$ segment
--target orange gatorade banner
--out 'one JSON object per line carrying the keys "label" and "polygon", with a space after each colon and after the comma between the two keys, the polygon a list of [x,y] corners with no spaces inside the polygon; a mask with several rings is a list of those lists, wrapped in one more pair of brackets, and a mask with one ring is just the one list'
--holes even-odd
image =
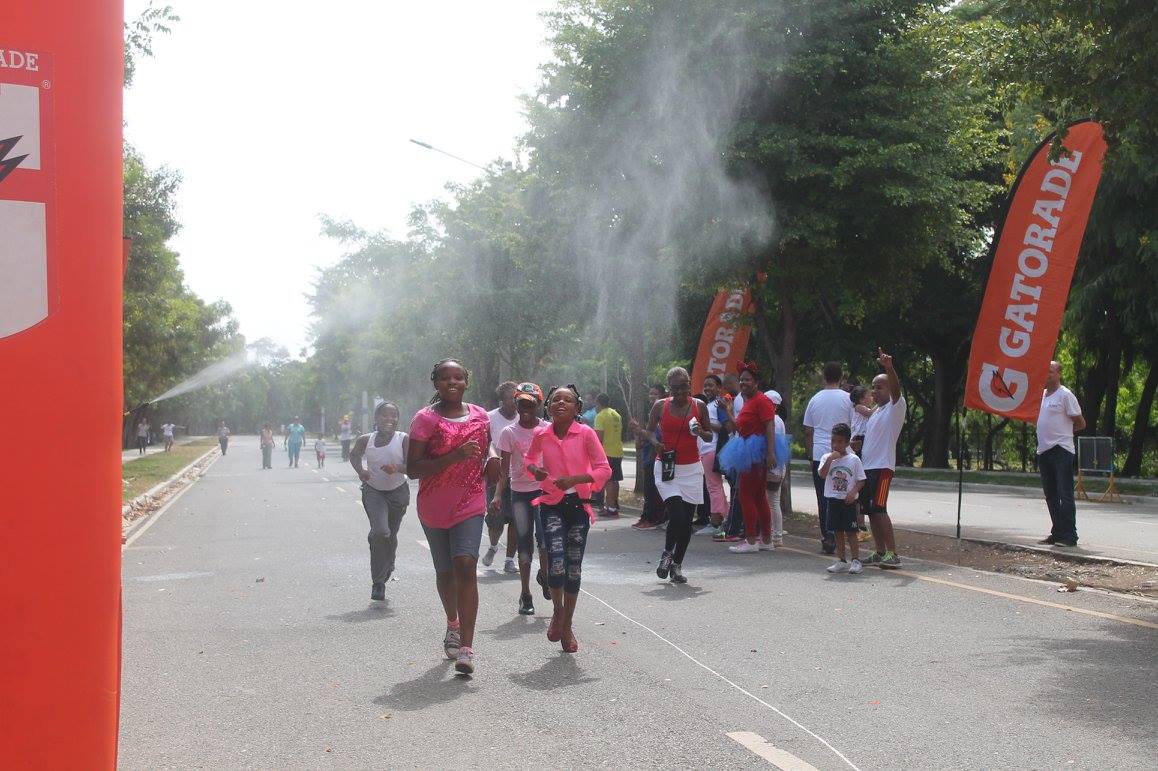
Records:
{"label": "orange gatorade banner", "polygon": [[1006,217],[994,239],[992,268],[972,342],[966,386],[965,406],[1025,421],[1036,421],[1049,362],[1053,356],[1077,258],[1100,177],[1106,146],[1100,125],[1090,120],[1071,125],[1063,143],[1066,152],[1052,162],[1048,156],[1052,135],[1037,148],[1014,184]]}
{"label": "orange gatorade banner", "polygon": [[8,453],[0,468],[0,766],[9,769],[111,769],[116,767],[120,650],[121,466],[120,462],[122,307],[122,151],[123,15],[120,0],[3,0],[0,24],[0,400],[4,405]]}
{"label": "orange gatorade banner", "polygon": [[739,317],[751,309],[750,291],[743,289],[727,289],[719,292],[714,301],[706,319],[695,359],[691,379],[693,392],[698,391],[707,375],[712,374],[720,376],[727,372],[736,372],[738,365],[745,356],[751,332],[751,327],[738,324]]}

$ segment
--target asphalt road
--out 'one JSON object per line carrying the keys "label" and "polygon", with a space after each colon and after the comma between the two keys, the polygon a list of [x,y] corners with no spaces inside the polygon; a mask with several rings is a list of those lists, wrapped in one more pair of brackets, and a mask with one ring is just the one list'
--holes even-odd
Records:
{"label": "asphalt road", "polygon": [[517,579],[482,568],[476,676],[457,678],[440,650],[443,622],[423,535],[412,510],[404,521],[396,575],[384,604],[369,602],[367,525],[349,467],[285,469],[280,451],[273,470],[262,472],[255,438],[235,437],[228,454],[129,545],[124,554],[124,658],[120,758],[122,768],[404,768],[542,767],[863,769],[884,768],[1154,768],[1158,747],[1153,717],[1158,605],[1092,593],[1059,594],[1049,584],[914,561],[904,571],[830,577],[808,541],[791,538],[788,550],[736,556],[705,538],[695,538],[685,565],[691,583],[678,588],[659,581],[653,573],[663,536],[629,529],[626,519],[593,528],[576,623],[582,650],[571,656],[545,640],[546,603],[530,618],[516,615]]}

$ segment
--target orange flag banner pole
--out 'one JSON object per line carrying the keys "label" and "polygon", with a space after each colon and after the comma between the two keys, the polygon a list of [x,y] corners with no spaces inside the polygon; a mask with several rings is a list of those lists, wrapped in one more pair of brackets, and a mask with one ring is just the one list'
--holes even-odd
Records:
{"label": "orange flag banner pole", "polygon": [[1050,136],[1037,148],[1015,182],[1004,221],[994,238],[992,267],[972,342],[965,393],[965,406],[1024,421],[1036,421],[1049,362],[1053,356],[1076,262],[1099,181],[1106,145],[1100,125],[1091,120],[1071,124],[1063,143],[1065,150],[1056,160],[1049,160]]}
{"label": "orange flag banner pole", "polygon": [[0,374],[0,403],[6,404],[5,430],[14,443],[0,468],[0,763],[6,768],[112,769],[116,763],[120,651],[120,419],[122,395],[122,151],[123,9],[119,0],[39,0],[4,3],[0,28]]}
{"label": "orange flag banner pole", "polygon": [[727,372],[736,372],[739,364],[744,359],[751,334],[751,327],[737,323],[741,315],[750,312],[752,303],[750,291],[746,289],[725,289],[718,293],[706,318],[694,363],[691,379],[693,392],[699,389],[708,374],[720,376]]}

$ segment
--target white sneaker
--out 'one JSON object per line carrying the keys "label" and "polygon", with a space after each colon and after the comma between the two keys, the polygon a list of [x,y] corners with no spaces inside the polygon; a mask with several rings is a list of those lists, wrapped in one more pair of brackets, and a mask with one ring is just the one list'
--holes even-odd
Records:
{"label": "white sneaker", "polygon": [[740,543],[729,547],[729,551],[733,553],[741,554],[756,553],[760,551],[760,546],[743,541]]}
{"label": "white sneaker", "polygon": [[497,546],[490,546],[485,553],[481,561],[483,565],[488,567],[492,565],[495,556],[497,551]]}
{"label": "white sneaker", "polygon": [[848,572],[851,574],[859,574],[863,572],[863,567],[859,559],[853,559],[850,564]]}
{"label": "white sneaker", "polygon": [[709,525],[701,529],[696,532],[696,535],[714,535],[717,529],[714,525]]}
{"label": "white sneaker", "polygon": [[518,573],[519,569],[515,559],[511,558],[506,558],[504,565],[504,572],[510,574]]}
{"label": "white sneaker", "polygon": [[759,541],[757,544],[759,551],[773,551],[776,546],[774,542],[767,542]]}
{"label": "white sneaker", "polygon": [[843,560],[838,560],[827,568],[827,572],[833,574],[849,572],[849,564]]}

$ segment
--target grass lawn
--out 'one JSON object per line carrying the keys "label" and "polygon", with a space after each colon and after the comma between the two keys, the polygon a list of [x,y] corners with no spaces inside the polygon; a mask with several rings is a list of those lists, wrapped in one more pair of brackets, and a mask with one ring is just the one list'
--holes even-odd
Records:
{"label": "grass lawn", "polygon": [[216,438],[203,438],[184,444],[175,445],[169,453],[156,453],[125,463],[122,468],[123,482],[122,502],[126,503],[169,478],[217,444]]}

